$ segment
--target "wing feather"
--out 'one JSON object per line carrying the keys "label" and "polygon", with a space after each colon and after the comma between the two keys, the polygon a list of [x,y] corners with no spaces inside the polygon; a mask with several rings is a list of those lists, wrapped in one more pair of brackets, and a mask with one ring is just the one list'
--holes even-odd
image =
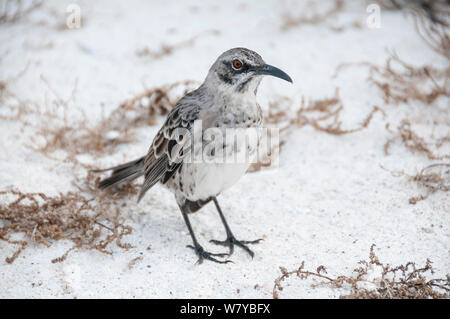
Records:
{"label": "wing feather", "polygon": [[164,124],[155,137],[144,160],[144,172],[145,180],[139,194],[138,201],[140,201],[144,194],[159,181],[164,183],[182,166],[182,158],[188,154],[184,152],[184,147],[178,143],[174,134],[179,127],[191,131],[195,120],[199,118],[200,109],[199,104],[202,101],[194,98],[195,91],[188,94],[182,99],[177,104],[168,115]]}

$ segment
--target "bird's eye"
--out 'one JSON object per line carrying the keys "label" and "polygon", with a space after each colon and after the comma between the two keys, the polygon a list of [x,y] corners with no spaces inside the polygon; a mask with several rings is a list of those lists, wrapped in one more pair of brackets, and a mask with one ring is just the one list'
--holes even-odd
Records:
{"label": "bird's eye", "polygon": [[233,60],[232,64],[234,69],[238,70],[239,69],[243,66],[243,64],[240,60],[236,59],[234,60]]}

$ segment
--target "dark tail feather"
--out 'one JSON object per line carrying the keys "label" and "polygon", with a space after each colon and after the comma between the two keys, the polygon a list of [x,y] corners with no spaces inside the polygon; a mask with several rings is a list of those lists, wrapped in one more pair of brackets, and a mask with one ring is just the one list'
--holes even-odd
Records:
{"label": "dark tail feather", "polygon": [[145,156],[138,159],[118,166],[105,169],[97,170],[93,170],[93,172],[103,172],[107,171],[112,170],[111,176],[100,181],[99,186],[100,189],[105,189],[122,182],[125,182],[133,180],[138,177],[144,174],[144,164]]}

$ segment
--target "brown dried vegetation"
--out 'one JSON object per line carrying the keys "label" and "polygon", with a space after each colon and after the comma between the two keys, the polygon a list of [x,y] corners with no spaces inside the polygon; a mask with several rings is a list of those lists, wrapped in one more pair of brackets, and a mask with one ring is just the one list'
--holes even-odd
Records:
{"label": "brown dried vegetation", "polygon": [[[423,267],[417,267],[415,263],[409,262],[404,265],[393,267],[388,264],[384,264],[380,262],[374,251],[375,244],[370,247],[369,261],[359,261],[360,266],[354,269],[354,276],[348,276],[342,275],[334,278],[327,275],[326,269],[323,265],[318,267],[315,272],[311,271],[305,270],[303,261],[298,269],[289,272],[285,267],[280,267],[282,275],[275,280],[273,290],[273,298],[278,299],[283,288],[282,283],[284,280],[294,275],[301,280],[303,280],[313,277],[320,279],[320,283],[312,285],[312,288],[325,285],[334,288],[346,288],[350,289],[349,294],[339,296],[344,299],[427,299],[432,298],[441,299],[450,297],[450,277],[435,279],[425,278],[434,272],[429,259]],[[370,273],[376,268],[380,269],[380,278],[370,279]],[[373,289],[367,288],[367,284],[373,287]]]}
{"label": "brown dried vegetation", "polygon": [[432,192],[440,190],[443,191],[450,191],[450,163],[437,163],[428,166],[422,169],[420,173],[412,177],[412,180],[416,182],[420,185],[427,188]]}
{"label": "brown dried vegetation", "polygon": [[[57,98],[53,103],[44,107],[30,101],[23,101],[15,96],[10,97],[17,102],[10,106],[10,115],[0,115],[2,119],[15,120],[21,120],[25,126],[33,126],[36,130],[29,147],[47,156],[57,150],[63,150],[67,152],[70,160],[75,162],[75,155],[87,153],[101,155],[112,152],[116,146],[133,140],[135,129],[155,123],[157,115],[168,113],[180,97],[193,87],[195,82],[187,80],[145,90],[144,92],[126,100],[106,116],[102,113],[100,121],[92,124],[82,109],[76,109],[79,113],[79,120],[74,120],[74,115],[68,120],[69,104],[73,99],[76,92],[76,84],[70,98],[65,100],[60,98],[43,77],[43,80]],[[36,116],[40,119],[38,123],[28,120],[27,115]]]}
{"label": "brown dried vegetation", "polygon": [[419,14],[412,14],[414,21],[414,25],[417,32],[421,37],[434,51],[448,59],[450,59],[450,43],[449,26],[448,21],[450,21],[450,11],[447,5],[446,10],[442,11],[442,17],[436,18],[440,15],[436,14],[433,14],[434,19],[436,19],[437,23],[431,23],[425,19],[423,15]]}
{"label": "brown dried vegetation", "polygon": [[[312,15],[308,13],[309,14],[304,13],[298,16],[293,16],[290,11],[283,14],[282,20],[283,22],[282,26],[282,30],[285,30],[302,25],[323,23],[324,22],[331,17],[343,10],[344,4],[343,0],[337,0],[333,2],[333,6],[326,11],[322,12],[313,11]],[[313,3],[310,4],[312,5],[307,7],[313,7]]]}
{"label": "brown dried vegetation", "polygon": [[448,85],[448,80],[450,76],[450,67],[443,70],[433,68],[432,66],[415,67],[401,60],[394,51],[388,58],[383,68],[373,65],[370,68],[370,73],[369,80],[374,84],[381,89],[384,95],[384,99],[387,104],[392,103],[396,104],[401,103],[407,103],[413,100],[422,102],[426,104],[431,104],[440,96],[450,97],[450,91]]}
{"label": "brown dried vegetation", "polygon": [[450,67],[443,70],[434,68],[427,65],[420,67],[416,67],[409,64],[400,59],[396,53],[392,51],[387,59],[384,68],[367,62],[357,63],[344,63],[339,65],[334,75],[335,78],[341,70],[350,66],[356,65],[369,66],[369,74],[368,81],[374,84],[383,92],[384,100],[386,104],[392,104],[407,103],[411,101],[418,101],[427,104],[432,104],[439,96],[450,97],[450,91],[448,84],[450,73]]}
{"label": "brown dried vegetation", "polygon": [[409,176],[410,179],[426,189],[427,193],[416,196],[410,198],[409,201],[410,204],[415,204],[419,201],[426,199],[429,195],[437,191],[442,191],[446,192],[450,190],[450,163],[437,163],[428,166],[422,169],[419,173],[414,176]]}
{"label": "brown dried vegetation", "polygon": [[[133,183],[114,189],[114,193],[106,193],[98,190],[93,175],[89,173],[86,179],[75,178],[75,185],[79,191],[50,196],[42,193],[25,193],[15,190],[1,191],[2,199],[0,206],[0,239],[14,245],[20,245],[19,249],[11,256],[6,258],[7,263],[12,263],[27,246],[32,242],[49,247],[57,240],[68,240],[73,242],[73,246],[61,256],[52,260],[53,263],[63,261],[71,251],[82,248],[93,249],[109,254],[108,246],[113,242],[120,247],[127,249],[130,245],[122,243],[122,237],[131,233],[131,227],[124,224],[119,212],[119,198],[138,193],[139,186]],[[2,115],[2,120],[20,120],[26,126],[32,126],[36,131],[36,135],[44,138],[46,142],[42,147],[31,147],[48,156],[52,151],[63,150],[68,153],[70,162],[80,165],[73,156],[82,153],[104,154],[111,151],[119,144],[131,141],[134,132],[128,129],[154,124],[157,114],[166,114],[173,106],[180,95],[184,95],[193,81],[183,81],[150,89],[123,102],[107,116],[103,116],[98,124],[90,125],[85,116],[82,121],[69,121],[66,113],[76,91],[76,84],[70,98],[66,100],[62,99],[49,86],[57,100],[44,110],[34,103],[22,101],[18,98],[8,94],[8,98],[15,98],[19,104],[9,107],[15,114]],[[110,139],[107,134],[112,131],[120,131],[120,138]],[[39,117],[39,123],[28,122],[28,114]],[[16,240],[17,235],[24,239]]]}
{"label": "brown dried vegetation", "polygon": [[[390,54],[386,61],[385,66],[381,67],[367,62],[342,64],[336,69],[335,77],[344,68],[354,65],[360,65],[369,67],[370,74],[367,80],[381,89],[385,103],[390,104],[409,103],[413,101],[417,102],[423,105],[432,105],[439,97],[447,100],[450,96],[449,82],[450,72],[450,68],[443,69],[439,69],[429,66],[415,67],[401,60],[395,52]],[[446,154],[438,154],[438,149],[445,144],[450,142],[450,136],[444,136],[428,141],[413,130],[410,120],[404,119],[398,125],[396,131],[393,131],[388,123],[385,128],[393,135],[386,142],[384,148],[386,155],[389,155],[389,151],[392,144],[396,141],[400,140],[403,145],[412,152],[425,154],[430,160],[438,160],[449,159],[450,155]],[[448,109],[443,108],[441,111],[444,119],[448,116]],[[439,111],[438,107],[435,111]]]}
{"label": "brown dried vegetation", "polygon": [[402,171],[393,171],[389,170],[382,166],[381,168],[390,172],[394,177],[405,176],[411,181],[417,183],[421,187],[425,188],[426,193],[411,197],[409,200],[409,203],[414,205],[418,202],[426,199],[429,195],[438,191],[446,192],[450,190],[450,163],[436,163],[427,166],[423,168],[420,172],[414,175],[410,175]]}
{"label": "brown dried vegetation", "polygon": [[384,151],[386,155],[390,154],[389,150],[392,143],[398,140],[400,140],[403,145],[412,152],[423,154],[427,156],[431,160],[437,160],[450,159],[450,154],[437,154],[432,150],[437,150],[445,144],[450,142],[450,136],[445,136],[434,140],[430,142],[425,141],[425,139],[417,134],[411,127],[411,123],[405,119],[400,124],[397,128],[397,132],[392,132],[387,126],[387,128],[394,136],[388,139],[384,146]]}
{"label": "brown dried vegetation", "polygon": [[[124,223],[123,219],[120,215],[118,198],[120,197],[120,192],[116,194],[107,194],[97,191],[96,186],[92,184],[93,180],[90,176],[81,186],[77,186],[79,191],[50,196],[40,193],[25,193],[15,190],[1,191],[2,202],[0,204],[0,239],[14,245],[21,245],[12,255],[4,260],[8,263],[12,263],[31,242],[49,247],[56,241],[63,240],[71,241],[74,245],[61,256],[52,260],[53,263],[64,261],[70,252],[76,249],[93,249],[106,254],[111,254],[108,248],[113,242],[120,248],[127,249],[132,246],[122,242],[123,237],[132,233],[132,228]],[[20,233],[24,239],[15,239]]]}
{"label": "brown dried vegetation", "polygon": [[376,112],[383,112],[379,107],[374,106],[372,110],[367,116],[365,120],[358,127],[350,129],[342,129],[341,112],[344,108],[341,100],[339,96],[339,91],[337,88],[333,97],[306,101],[305,98],[302,98],[301,104],[297,111],[293,112],[288,108],[291,104],[290,100],[285,98],[277,102],[269,103],[269,110],[264,122],[271,124],[283,125],[280,128],[282,132],[288,131],[295,127],[302,127],[309,125],[319,131],[334,135],[342,135],[357,132],[367,128],[373,117]]}

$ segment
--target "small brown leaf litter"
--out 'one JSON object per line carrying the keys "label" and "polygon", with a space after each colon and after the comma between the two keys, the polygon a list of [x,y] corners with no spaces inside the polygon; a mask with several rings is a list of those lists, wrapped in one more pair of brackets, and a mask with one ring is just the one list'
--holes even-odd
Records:
{"label": "small brown leaf litter", "polygon": [[335,78],[341,70],[353,65],[369,66],[369,74],[368,81],[374,84],[383,92],[384,100],[386,104],[392,104],[407,103],[411,101],[419,101],[425,104],[431,104],[438,98],[442,96],[447,98],[450,97],[450,91],[448,86],[448,82],[450,75],[450,67],[443,69],[437,69],[427,65],[419,67],[413,66],[401,60],[395,52],[390,52],[383,68],[368,62],[352,63],[343,63],[338,66],[334,75]]}
{"label": "small brown leaf litter", "polygon": [[[113,243],[124,249],[129,249],[130,245],[122,242],[124,236],[131,234],[133,228],[124,224],[124,220],[120,215],[118,198],[120,194],[109,196],[96,190],[94,185],[85,184],[79,191],[69,192],[53,196],[49,196],[42,193],[25,193],[15,190],[0,191],[0,196],[6,199],[0,202],[0,239],[10,244],[21,246],[10,256],[5,258],[6,263],[12,263],[30,243],[40,244],[48,248],[56,241],[63,240],[72,242],[73,246],[61,256],[52,260],[53,263],[64,261],[70,252],[77,249],[92,249],[107,254],[112,254],[108,247]],[[25,239],[17,240],[12,238],[22,234]]]}
{"label": "small brown leaf litter", "polygon": [[[313,277],[323,280],[320,283],[312,285],[312,289],[321,286],[327,286],[331,288],[349,288],[351,293],[339,297],[343,299],[442,299],[450,297],[450,277],[434,279],[429,280],[424,277],[434,273],[431,263],[428,259],[423,267],[417,267],[414,262],[409,262],[404,265],[394,267],[388,264],[384,264],[380,262],[374,251],[374,243],[370,249],[369,261],[359,261],[360,266],[354,269],[354,276],[349,276],[341,275],[337,277],[332,277],[327,275],[326,268],[322,265],[317,268],[315,272],[306,270],[304,260],[298,269],[289,272],[285,267],[280,267],[281,275],[275,280],[273,290],[273,298],[276,299],[280,298],[280,293],[283,289],[282,282],[291,276],[304,280]],[[366,278],[373,269],[377,268],[381,270],[380,277],[371,280]],[[369,289],[363,286],[369,284],[375,288]]]}
{"label": "small brown leaf litter", "polygon": [[5,23],[13,23],[17,22],[22,18],[28,15],[35,10],[39,8],[43,4],[43,0],[33,0],[29,1],[15,0],[5,0],[5,2],[1,4],[0,11],[0,24]]}

